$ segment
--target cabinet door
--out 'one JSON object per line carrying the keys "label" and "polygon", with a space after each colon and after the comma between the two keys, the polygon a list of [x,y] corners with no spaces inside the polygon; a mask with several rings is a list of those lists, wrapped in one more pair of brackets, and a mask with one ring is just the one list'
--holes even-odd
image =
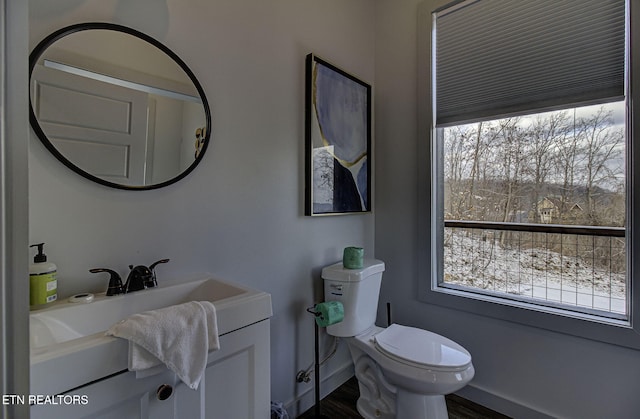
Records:
{"label": "cabinet door", "polygon": [[[67,393],[61,399],[62,404],[47,404],[35,405],[31,407],[31,419],[38,419],[129,419],[172,419],[180,417],[176,415],[175,402],[176,398],[171,389],[175,388],[176,382],[175,374],[167,372],[149,377],[137,379],[134,372],[125,372]],[[77,403],[65,404],[73,401],[74,396]]]}
{"label": "cabinet door", "polygon": [[[136,378],[135,372],[125,372],[67,393],[63,396],[86,398],[86,404],[62,405],[36,405],[31,408],[31,419],[222,419],[270,419],[270,320],[264,320],[220,337],[220,350],[209,353],[206,370],[197,391],[190,389],[169,370],[146,378]],[[171,395],[163,400],[158,391],[171,386]]]}
{"label": "cabinet door", "polygon": [[[183,416],[188,418],[225,419],[270,419],[270,323],[268,319],[220,337],[221,349],[210,353],[206,370],[199,389],[201,393],[200,406],[204,408],[200,416]],[[195,405],[194,392],[183,386],[179,386],[176,400],[178,412],[193,411]]]}

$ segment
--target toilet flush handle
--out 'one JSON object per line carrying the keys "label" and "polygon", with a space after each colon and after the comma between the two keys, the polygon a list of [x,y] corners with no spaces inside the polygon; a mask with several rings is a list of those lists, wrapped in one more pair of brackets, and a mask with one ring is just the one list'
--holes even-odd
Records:
{"label": "toilet flush handle", "polygon": [[343,295],[342,290],[343,292],[343,285],[341,284],[330,284],[329,286],[331,290],[330,293],[333,295],[337,296],[341,296]]}

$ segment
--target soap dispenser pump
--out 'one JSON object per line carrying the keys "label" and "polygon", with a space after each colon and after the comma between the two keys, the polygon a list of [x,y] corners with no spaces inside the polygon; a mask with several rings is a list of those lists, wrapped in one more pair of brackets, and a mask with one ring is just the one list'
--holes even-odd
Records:
{"label": "soap dispenser pump", "polygon": [[44,243],[40,243],[29,246],[32,247],[37,247],[38,252],[34,258],[34,263],[29,265],[30,287],[30,304],[32,307],[45,305],[54,301],[57,299],[57,268],[55,264],[51,262],[47,262],[47,258],[43,251]]}

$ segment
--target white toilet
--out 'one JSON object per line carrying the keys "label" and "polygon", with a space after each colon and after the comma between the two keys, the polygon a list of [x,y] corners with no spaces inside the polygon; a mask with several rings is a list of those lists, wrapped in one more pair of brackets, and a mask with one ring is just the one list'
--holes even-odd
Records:
{"label": "white toilet", "polygon": [[360,396],[357,405],[358,412],[367,419],[397,419],[448,418],[444,395],[454,392],[466,385],[475,376],[470,353],[453,341],[437,334],[420,329],[393,324],[386,328],[375,326],[380,286],[385,265],[380,260],[365,260],[362,269],[346,269],[341,262],[323,268],[322,275],[324,282],[325,301],[340,301],[344,307],[344,321],[327,327],[328,335],[346,338],[355,366],[355,375],[359,382]]}

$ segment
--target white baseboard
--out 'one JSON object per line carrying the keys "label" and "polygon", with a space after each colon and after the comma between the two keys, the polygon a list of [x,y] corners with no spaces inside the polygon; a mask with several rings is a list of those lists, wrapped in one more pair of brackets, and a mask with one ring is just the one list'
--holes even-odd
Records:
{"label": "white baseboard", "polygon": [[[523,419],[554,419],[554,416],[539,411],[533,408],[495,394],[472,383],[455,393],[466,399],[503,414],[514,418]],[[323,398],[335,390],[355,375],[352,361],[348,361],[338,368],[331,374],[321,377],[321,386],[320,396]],[[315,397],[313,383],[309,388],[305,390],[294,399],[284,404],[290,419],[295,418],[314,406],[315,402]]]}
{"label": "white baseboard", "polygon": [[549,415],[530,407],[517,402],[492,393],[472,383],[455,393],[459,396],[500,413],[514,418],[523,419],[553,419],[554,416]]}
{"label": "white baseboard", "polygon": [[[320,389],[320,395],[321,399],[328,395],[347,381],[354,376],[354,370],[353,363],[349,360],[331,373],[321,378]],[[290,419],[294,419],[315,405],[315,394],[313,384],[310,387],[296,397],[295,399],[284,404]]]}

